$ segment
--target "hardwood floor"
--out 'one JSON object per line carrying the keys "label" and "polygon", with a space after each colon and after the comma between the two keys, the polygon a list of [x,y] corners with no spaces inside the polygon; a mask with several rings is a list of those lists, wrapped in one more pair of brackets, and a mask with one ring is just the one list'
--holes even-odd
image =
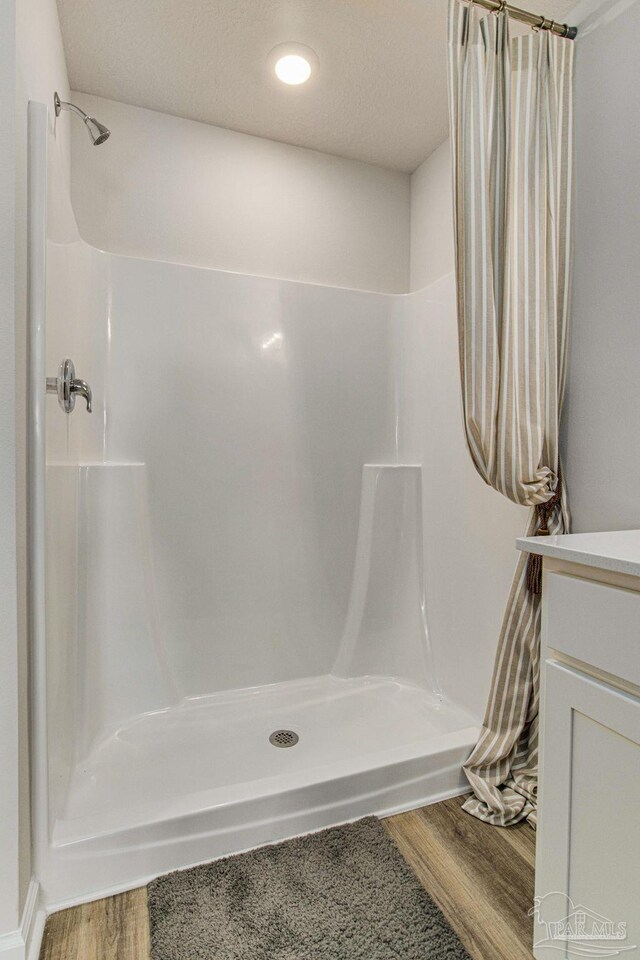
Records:
{"label": "hardwood floor", "polygon": [[427,891],[438,904],[474,960],[532,960],[532,940],[533,922],[527,913],[533,903],[534,881],[535,831],[526,824],[505,828],[495,828],[481,822],[460,810],[464,798],[457,798],[384,820],[385,826]]}
{"label": "hardwood floor", "polygon": [[47,920],[40,955],[41,960],[148,960],[150,949],[146,888],[138,889],[52,914]]}
{"label": "hardwood floor", "polygon": [[[493,828],[461,812],[461,797],[386,819],[385,826],[425,888],[439,905],[474,960],[531,960],[532,923],[527,912],[533,901],[535,833],[527,824],[509,828]],[[146,888],[136,890],[59,912],[48,918],[39,960],[149,960],[149,939]]]}

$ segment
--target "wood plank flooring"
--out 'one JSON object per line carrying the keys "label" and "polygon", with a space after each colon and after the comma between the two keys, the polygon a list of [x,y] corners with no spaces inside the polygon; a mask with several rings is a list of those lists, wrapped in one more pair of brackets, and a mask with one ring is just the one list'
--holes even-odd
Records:
{"label": "wood plank flooring", "polygon": [[[474,960],[531,960],[532,921],[527,914],[533,900],[535,833],[527,824],[509,828],[493,828],[474,819],[461,811],[462,798],[456,798],[384,820],[385,826],[425,888],[439,905]],[[146,888],[136,890],[59,912],[48,918],[39,960],[149,960],[149,939]]]}
{"label": "wood plank flooring", "polygon": [[532,960],[533,921],[527,914],[533,903],[534,883],[535,832],[526,823],[508,828],[495,828],[483,823],[460,810],[463,798],[456,798],[387,819],[384,824],[425,888],[440,907],[474,960]]}
{"label": "wood plank flooring", "polygon": [[138,889],[90,903],[67,909],[51,915],[47,920],[40,955],[41,960],[148,960],[150,954],[149,929],[146,888]]}

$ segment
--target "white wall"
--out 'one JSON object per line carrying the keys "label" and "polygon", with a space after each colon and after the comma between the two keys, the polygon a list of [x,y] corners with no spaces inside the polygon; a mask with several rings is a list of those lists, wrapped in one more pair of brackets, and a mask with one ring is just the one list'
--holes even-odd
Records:
{"label": "white wall", "polygon": [[0,88],[4,92],[0,102],[0,269],[0,525],[3,534],[0,540],[0,767],[2,782],[0,793],[0,936],[18,927],[19,912],[18,877],[19,865],[19,778],[20,752],[18,711],[19,685],[17,627],[16,540],[16,475],[14,367],[15,248],[14,244],[15,210],[15,117],[13,98],[15,87],[15,13],[12,3],[0,5]]}
{"label": "white wall", "polygon": [[454,269],[453,224],[450,141],[446,140],[418,167],[411,177],[411,218],[410,291],[420,290]]}
{"label": "white wall", "polygon": [[[0,430],[3,434],[0,487],[2,551],[6,551],[6,589],[0,627],[4,632],[2,651],[17,650],[17,674],[19,749],[18,806],[16,823],[0,809],[1,829],[11,831],[10,843],[17,844],[18,861],[12,913],[21,912],[31,874],[28,747],[28,672],[26,578],[26,373],[27,358],[26,325],[27,105],[29,99],[50,103],[56,87],[63,96],[68,92],[68,81],[55,0],[18,0],[2,5],[3,16],[15,15],[15,23],[10,30],[0,26],[0,35],[15,44],[14,54],[9,59],[2,50],[0,61],[12,75],[2,84],[3,104],[9,104],[12,116],[2,120],[2,146],[6,147],[10,139],[15,158],[11,187],[15,200],[15,215],[0,216],[1,223],[15,232],[15,316],[11,311],[9,298],[3,297],[3,322],[8,325],[0,343],[0,355],[8,365],[0,380],[4,394],[0,399]],[[68,182],[70,149],[68,133],[68,118],[63,119],[52,138],[52,164]],[[11,868],[12,862],[0,836],[0,872]],[[4,893],[0,884],[0,933],[9,918],[3,913]],[[4,762],[0,761],[4,784],[11,781]],[[0,737],[3,741],[7,727],[4,716],[0,721]],[[3,689],[0,700],[6,709],[9,703]],[[4,786],[1,797],[6,800],[11,792]],[[8,134],[15,123],[15,142]],[[2,681],[9,677],[2,664]],[[16,483],[15,500],[11,490],[11,483]],[[11,102],[11,90],[15,90],[15,102]]]}
{"label": "white wall", "polygon": [[276,142],[116,102],[74,93],[75,101],[113,130],[111,138],[98,148],[93,147],[81,123],[72,125],[72,199],[80,233],[88,243],[111,252],[259,275],[386,292],[404,292],[408,289],[410,212],[410,180],[407,174]]}
{"label": "white wall", "polygon": [[577,194],[574,273],[574,302],[565,426],[566,470],[575,531],[640,528],[640,234],[640,193],[638,186],[640,147],[640,111],[638,97],[640,86],[640,2],[636,0],[613,19],[581,24],[576,61],[576,114]]}

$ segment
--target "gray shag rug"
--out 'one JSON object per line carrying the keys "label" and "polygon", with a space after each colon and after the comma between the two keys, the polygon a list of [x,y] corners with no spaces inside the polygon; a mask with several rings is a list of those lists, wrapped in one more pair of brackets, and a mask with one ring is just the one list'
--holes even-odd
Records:
{"label": "gray shag rug", "polygon": [[428,896],[379,821],[374,817],[157,878],[148,887],[152,960],[469,960],[468,954],[432,899]]}

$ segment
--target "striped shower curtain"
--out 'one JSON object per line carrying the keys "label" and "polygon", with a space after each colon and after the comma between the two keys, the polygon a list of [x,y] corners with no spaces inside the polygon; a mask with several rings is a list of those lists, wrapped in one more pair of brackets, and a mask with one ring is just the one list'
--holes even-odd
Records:
{"label": "striped shower curtain", "polygon": [[[532,508],[526,534],[567,532],[566,495],[560,491],[559,426],[566,371],[567,333],[570,308],[573,42],[542,32],[531,31],[510,41],[507,12],[480,14],[473,4],[449,0],[449,84],[454,196],[458,330],[464,421],[468,447],[475,466],[484,481],[516,503]],[[464,768],[473,790],[463,809],[489,823],[502,826],[527,819],[535,826],[538,733],[540,597],[527,586],[527,556],[521,555],[508,599],[497,650],[491,689],[480,737]]]}

